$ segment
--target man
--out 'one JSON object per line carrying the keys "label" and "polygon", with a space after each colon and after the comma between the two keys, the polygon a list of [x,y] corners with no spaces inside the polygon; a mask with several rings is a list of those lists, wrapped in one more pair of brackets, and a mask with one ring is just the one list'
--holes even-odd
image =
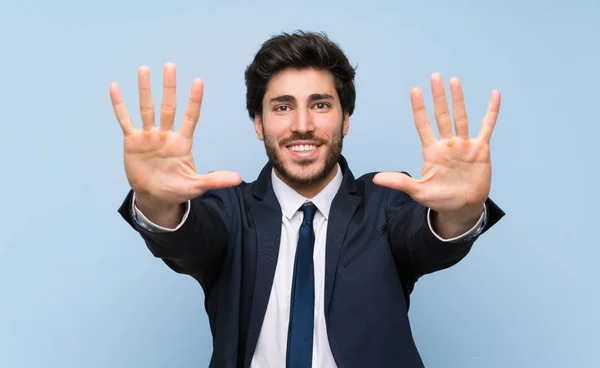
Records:
{"label": "man", "polygon": [[441,138],[436,139],[426,113],[421,91],[414,89],[410,93],[416,127],[422,143],[424,159],[422,178],[417,180],[404,173],[370,173],[355,179],[341,153],[343,137],[347,134],[355,100],[354,70],[339,47],[321,34],[299,32],[278,35],[265,42],[246,71],[247,107],[258,138],[264,142],[269,161],[255,182],[245,183],[236,172],[196,173],[191,152],[193,133],[199,116],[203,93],[203,81],[195,79],[180,130],[174,132],[175,96],[175,66],[166,63],[159,127],[155,127],[148,68],[139,68],[139,92],[143,129],[136,129],[124,105],[118,86],[114,83],[110,89],[114,109],[124,133],[124,163],[131,191],[118,211],[142,237],[153,255],[162,259],[172,270],[194,277],[202,286],[213,339],[212,367],[420,367],[424,366],[414,343],[408,319],[409,296],[419,276],[450,267],[466,256],[476,239],[505,214],[488,197],[491,180],[489,139],[496,121],[500,102],[500,93],[494,90],[478,136],[470,139],[462,90],[458,79],[450,79],[456,135],[453,131],[442,79],[437,73],[431,79],[435,115]]}

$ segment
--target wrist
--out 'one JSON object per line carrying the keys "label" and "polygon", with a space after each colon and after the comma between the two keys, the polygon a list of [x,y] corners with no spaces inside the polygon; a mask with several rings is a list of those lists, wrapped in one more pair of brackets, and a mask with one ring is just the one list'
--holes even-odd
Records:
{"label": "wrist", "polygon": [[439,217],[445,221],[452,223],[458,226],[471,226],[478,221],[484,211],[484,203],[476,205],[465,207],[460,210],[456,211],[448,212],[437,212]]}
{"label": "wrist", "polygon": [[463,234],[473,228],[480,219],[484,211],[484,204],[473,206],[468,208],[464,208],[459,211],[445,212],[440,212],[431,210],[431,221],[433,227],[437,233],[446,238],[452,238]]}
{"label": "wrist", "polygon": [[181,220],[185,211],[185,203],[170,203],[147,194],[136,192],[134,192],[133,201],[134,199],[134,205],[149,221],[162,227],[171,228],[175,227]]}
{"label": "wrist", "polygon": [[141,210],[153,211],[158,210],[172,210],[178,208],[180,204],[178,203],[174,203],[163,200],[149,194],[143,193],[138,191],[134,191],[134,195],[135,205]]}

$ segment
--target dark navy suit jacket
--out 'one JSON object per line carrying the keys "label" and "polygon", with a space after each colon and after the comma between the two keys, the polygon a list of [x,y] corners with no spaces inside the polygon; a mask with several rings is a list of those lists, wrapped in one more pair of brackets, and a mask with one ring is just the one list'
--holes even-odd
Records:
{"label": "dark navy suit jacket", "polygon": [[[405,193],[372,184],[373,172],[355,180],[343,156],[340,161],[343,174],[343,182],[332,203],[326,238],[326,251],[324,308],[330,347],[338,367],[416,368],[424,366],[413,339],[408,317],[409,297],[416,281],[423,275],[452,266],[467,255],[477,237],[450,242],[442,242],[433,235],[427,223],[427,209]],[[174,271],[192,276],[199,282],[205,294],[205,305],[213,338],[212,367],[250,367],[268,302],[278,257],[281,228],[281,210],[271,186],[271,165],[267,164],[255,182],[241,184],[232,188],[210,191],[191,201],[191,209],[185,224],[175,232],[159,233],[143,230],[130,215],[132,191],[118,210],[125,220],[140,234],[153,255],[161,259]],[[505,214],[489,198],[486,203],[487,215],[480,236]]]}

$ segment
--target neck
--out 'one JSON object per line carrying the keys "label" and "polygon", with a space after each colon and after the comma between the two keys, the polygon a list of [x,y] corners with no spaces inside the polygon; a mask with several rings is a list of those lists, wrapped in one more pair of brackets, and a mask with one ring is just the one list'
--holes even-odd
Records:
{"label": "neck", "polygon": [[276,168],[275,171],[276,176],[302,196],[308,198],[313,198],[323,190],[333,179],[336,175],[339,168],[336,164],[333,169],[324,177],[316,181],[306,182],[299,182],[290,180],[282,175]]}

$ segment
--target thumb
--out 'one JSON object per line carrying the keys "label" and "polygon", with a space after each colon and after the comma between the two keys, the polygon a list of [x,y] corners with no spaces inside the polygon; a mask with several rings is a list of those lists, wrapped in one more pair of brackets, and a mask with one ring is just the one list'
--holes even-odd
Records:
{"label": "thumb", "polygon": [[204,192],[211,189],[219,189],[226,188],[238,185],[242,182],[241,176],[239,173],[228,171],[214,171],[208,173],[204,175],[198,175],[196,181],[198,190]]}
{"label": "thumb", "polygon": [[402,191],[408,194],[412,197],[418,192],[419,188],[419,182],[408,175],[408,174],[400,172],[382,172],[375,175],[373,179],[373,182],[378,185],[391,188],[397,190]]}

